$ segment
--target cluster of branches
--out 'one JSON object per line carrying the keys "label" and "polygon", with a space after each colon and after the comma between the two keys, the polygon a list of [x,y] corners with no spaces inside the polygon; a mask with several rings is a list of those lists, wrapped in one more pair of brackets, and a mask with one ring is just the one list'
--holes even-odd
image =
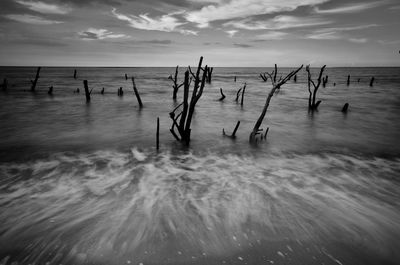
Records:
{"label": "cluster of branches", "polygon": [[249,141],[254,144],[257,140],[257,136],[260,135],[262,140],[266,138],[266,135],[268,131],[268,128],[263,136],[262,132],[263,130],[264,129],[260,129],[260,127],[266,114],[268,108],[272,97],[277,89],[278,89],[288,81],[294,76],[302,69],[303,65],[302,65],[298,68],[297,69],[292,71],[283,78],[280,76],[278,80],[277,78],[277,66],[275,63],[275,69],[270,73],[265,73],[268,75],[272,85],[272,89],[271,89],[269,94],[268,95],[263,109],[261,114],[258,119],[249,137]]}
{"label": "cluster of branches", "polygon": [[184,85],[184,83],[180,84],[178,84],[178,72],[179,66],[176,66],[174,77],[173,78],[171,74],[168,78],[169,79],[173,81],[173,99],[176,100],[177,98],[177,93],[180,87]]}
{"label": "cluster of branches", "polygon": [[[196,104],[200,98],[203,92],[207,79],[208,68],[207,64],[203,69],[202,66],[203,57],[200,57],[200,60],[197,69],[196,73],[194,74],[189,66],[187,72],[186,70],[183,84],[184,88],[183,102],[176,107],[170,114],[170,118],[172,119],[172,126],[170,130],[173,136],[179,141],[189,146],[191,130],[190,126],[192,119]],[[189,103],[189,90],[192,80],[194,84],[191,99]],[[180,108],[181,111],[178,115],[177,112]]]}
{"label": "cluster of branches", "polygon": [[[321,102],[321,100],[320,100],[316,102],[316,95],[319,88],[321,84],[322,80],[322,76],[326,65],[323,66],[320,70],[320,71],[316,84],[312,79],[312,78],[310,70],[310,65],[306,65],[306,70],[308,74],[308,83],[309,99],[308,104],[309,110],[314,111],[312,110],[317,110],[318,107]],[[313,92],[311,92],[311,84],[312,84],[314,88]],[[326,78],[326,83],[327,81],[327,76]],[[325,83],[325,79],[323,82]]]}

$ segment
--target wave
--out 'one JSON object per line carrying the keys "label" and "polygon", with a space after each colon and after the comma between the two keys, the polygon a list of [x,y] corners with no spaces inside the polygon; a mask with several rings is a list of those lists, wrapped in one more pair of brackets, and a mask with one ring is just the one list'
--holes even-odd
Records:
{"label": "wave", "polygon": [[289,239],[320,245],[329,241],[354,242],[374,252],[386,256],[395,255],[400,236],[400,202],[399,185],[400,160],[329,153],[304,155],[279,153],[257,157],[246,155],[219,154],[210,152],[205,154],[161,152],[133,148],[130,152],[102,151],[86,154],[64,153],[56,154],[45,160],[30,161],[25,163],[8,163],[0,165],[0,241],[1,245],[0,258],[12,258],[28,263],[53,263],[74,264],[104,261],[108,264],[129,260],[143,260],[153,262],[178,254],[180,260],[190,260],[194,257],[223,255],[264,242],[279,242]]}

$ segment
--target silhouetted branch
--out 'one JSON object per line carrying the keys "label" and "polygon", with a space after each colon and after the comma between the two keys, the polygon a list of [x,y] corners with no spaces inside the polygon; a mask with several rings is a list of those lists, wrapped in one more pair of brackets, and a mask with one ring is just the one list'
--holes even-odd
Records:
{"label": "silhouetted branch", "polygon": [[138,102],[140,108],[144,107],[143,106],[140,96],[136,87],[136,86],[135,82],[134,77],[132,77],[133,89]]}
{"label": "silhouetted branch", "polygon": [[34,81],[31,80],[31,91],[34,92],[37,84],[38,78],[39,80],[39,75],[41,68],[42,67],[38,67],[37,70],[36,75]]}
{"label": "silhouetted branch", "polygon": [[223,135],[231,138],[236,138],[236,133],[240,124],[240,121],[238,121],[236,125],[232,134],[231,135],[227,135],[225,132],[224,127],[223,130]]}
{"label": "silhouetted branch", "polygon": [[221,98],[220,97],[219,101],[223,101],[225,99],[225,95],[223,93],[222,88],[220,88]]}

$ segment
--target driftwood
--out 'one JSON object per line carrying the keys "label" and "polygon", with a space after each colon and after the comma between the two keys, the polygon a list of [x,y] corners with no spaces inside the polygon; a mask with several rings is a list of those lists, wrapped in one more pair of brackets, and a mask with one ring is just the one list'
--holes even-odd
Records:
{"label": "driftwood", "polygon": [[350,75],[348,75],[347,80],[347,86],[351,85],[350,84]]}
{"label": "driftwood", "polygon": [[174,77],[173,78],[171,74],[168,79],[169,79],[173,81],[173,98],[175,101],[177,97],[177,93],[180,87],[184,85],[184,83],[178,85],[178,72],[179,66],[176,66]]}
{"label": "driftwood", "polygon": [[373,76],[370,81],[370,82],[369,86],[372,87],[375,79]]}
{"label": "driftwood", "polygon": [[243,105],[244,99],[244,95],[246,87],[246,83],[245,83],[242,89],[241,105],[242,107]]}
{"label": "driftwood", "polygon": [[50,86],[48,92],[49,95],[52,95],[53,93],[53,86]]}
{"label": "driftwood", "polygon": [[212,77],[213,67],[209,67],[208,69],[207,67],[207,83],[211,83],[212,79]]}
{"label": "driftwood", "polygon": [[235,137],[236,139],[236,133],[240,124],[240,121],[238,121],[236,125],[232,134],[231,135],[227,135],[225,132],[224,127],[222,131],[224,136],[226,136],[234,139]]}
{"label": "driftwood", "polygon": [[223,93],[222,88],[220,88],[221,98],[220,97],[219,101],[223,101],[225,98],[226,97]]}
{"label": "driftwood", "polygon": [[[310,111],[316,110],[321,102],[320,100],[316,102],[316,95],[319,88],[321,84],[321,81],[322,75],[326,66],[325,64],[321,69],[318,77],[317,84],[315,84],[315,83],[312,79],[310,71],[310,67],[309,64],[306,68],[306,70],[308,74],[308,87],[309,95],[308,106]],[[311,92],[311,84],[313,85],[315,91]]]}
{"label": "driftwood", "polygon": [[[189,69],[185,72],[184,85],[184,89],[183,102],[176,107],[171,113],[170,111],[170,117],[173,121],[172,126],[170,130],[174,137],[179,141],[189,146],[191,131],[190,127],[192,119],[196,104],[202,95],[207,79],[208,68],[207,64],[204,68],[200,67],[202,66],[203,57],[200,57],[200,59],[196,73],[195,75],[189,65]],[[190,103],[188,102],[189,94],[189,89],[192,80],[194,80],[194,85],[191,98]],[[182,110],[177,116],[175,113],[182,105]],[[190,74],[193,79],[188,79]],[[176,127],[177,133],[175,130]]]}
{"label": "driftwood", "polygon": [[144,107],[143,106],[140,96],[136,87],[135,81],[133,76],[132,78],[133,88],[133,89],[138,102],[140,108]]}
{"label": "driftwood", "polygon": [[36,88],[37,82],[39,78],[39,74],[41,69],[41,67],[38,67],[37,70],[35,78],[33,81],[31,79],[31,91],[34,92]]}
{"label": "driftwood", "polygon": [[260,76],[264,82],[267,82],[268,78],[266,75],[266,73],[260,73]]}
{"label": "driftwood", "polygon": [[[90,102],[91,98],[90,96],[92,92],[93,88],[89,91],[88,85],[88,81],[86,80],[83,81],[85,91],[86,101],[86,102]],[[79,91],[78,92],[79,94]]]}
{"label": "driftwood", "polygon": [[[253,143],[257,142],[257,135],[261,135],[262,138],[261,132],[264,130],[259,128],[260,127],[264,118],[270,103],[271,99],[273,96],[276,90],[280,88],[283,85],[302,69],[303,65],[302,65],[296,70],[291,71],[286,77],[282,78],[282,75],[277,81],[277,66],[275,63],[275,70],[272,72],[267,74],[269,77],[272,84],[272,88],[270,92],[267,97],[263,110],[255,124],[253,129],[249,137],[249,142]],[[266,135],[269,129],[267,129],[264,138],[266,138]]]}
{"label": "driftwood", "polygon": [[157,117],[157,122],[156,137],[156,149],[159,150],[159,128],[160,126],[159,117]]}
{"label": "driftwood", "polygon": [[345,103],[341,111],[344,113],[347,113],[349,105],[349,103]]}
{"label": "driftwood", "polygon": [[242,89],[241,87],[237,92],[235,101],[238,102],[239,97],[240,95],[240,93]]}
{"label": "driftwood", "polygon": [[73,78],[76,79],[77,77],[77,70],[75,68]]}

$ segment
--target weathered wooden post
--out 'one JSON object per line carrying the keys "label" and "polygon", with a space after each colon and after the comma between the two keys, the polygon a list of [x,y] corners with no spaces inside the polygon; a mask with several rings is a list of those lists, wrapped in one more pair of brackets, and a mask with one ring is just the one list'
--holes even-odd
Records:
{"label": "weathered wooden post", "polygon": [[242,90],[241,102],[241,106],[243,106],[244,98],[245,91],[246,87],[246,83],[245,83]]}
{"label": "weathered wooden post", "polygon": [[297,75],[295,75],[294,78],[294,83],[297,83]]}
{"label": "weathered wooden post", "polygon": [[136,87],[135,81],[133,76],[132,78],[133,88],[133,89],[138,102],[140,108],[144,107],[143,106],[140,96]]}
{"label": "weathered wooden post", "polygon": [[261,134],[262,129],[260,129],[260,127],[267,111],[271,99],[277,89],[278,89],[289,80],[302,69],[303,65],[302,65],[296,70],[290,72],[287,76],[282,79],[282,77],[280,77],[278,81],[277,78],[277,66],[275,63],[275,70],[271,73],[267,73],[270,79],[272,84],[272,88],[266,100],[266,102],[262,111],[249,137],[249,141],[252,143],[256,143],[257,141],[257,135]]}
{"label": "weathered wooden post", "polygon": [[213,67],[209,67],[207,73],[207,83],[211,83],[212,79],[212,77]]}
{"label": "weathered wooden post", "polygon": [[[310,71],[310,66],[309,64],[306,68],[306,70],[308,74],[308,82],[309,100],[308,102],[309,110],[312,110],[310,111],[316,110],[321,102],[321,101],[316,102],[316,95],[319,88],[321,84],[321,81],[322,75],[326,66],[325,64],[321,69],[318,77],[317,84],[315,84],[315,83],[312,79]],[[315,91],[311,92],[311,84],[313,85]]]}
{"label": "weathered wooden post", "polygon": [[88,103],[89,103],[91,99],[90,95],[93,89],[89,91],[88,85],[88,81],[86,80],[83,81],[85,91],[86,101]]}
{"label": "weathered wooden post", "polygon": [[31,80],[31,92],[34,92],[37,84],[38,78],[39,80],[39,75],[41,68],[42,67],[38,67],[37,70],[36,75],[34,81]]}
{"label": "weathered wooden post", "polygon": [[100,93],[102,94],[100,95],[104,95],[104,89],[105,91],[104,87],[103,87]]}
{"label": "weathered wooden post", "polygon": [[117,92],[117,95],[121,97],[122,95],[123,97],[123,89],[124,88],[120,87]]}
{"label": "weathered wooden post", "polygon": [[373,76],[370,81],[370,82],[369,86],[372,87],[375,79]]}
{"label": "weathered wooden post", "polygon": [[348,75],[347,80],[347,86],[351,85],[350,84],[350,75]]}
{"label": "weathered wooden post", "polygon": [[234,81],[235,83],[237,79],[235,75],[234,77]]}
{"label": "weathered wooden post", "polygon": [[223,93],[222,88],[220,88],[221,98],[220,97],[219,101],[223,101],[225,98],[226,97]]}
{"label": "weathered wooden post", "polygon": [[53,93],[53,86],[50,86],[48,92],[49,95],[52,95]]}
{"label": "weathered wooden post", "polygon": [[74,73],[73,78],[76,79],[77,77],[77,71],[78,70],[74,69]]}
{"label": "weathered wooden post", "polygon": [[235,137],[236,139],[236,133],[240,124],[240,121],[238,121],[236,125],[232,134],[231,135],[227,135],[225,132],[224,127],[223,130],[223,135],[234,139]]}
{"label": "weathered wooden post", "polygon": [[156,138],[156,149],[159,150],[159,129],[160,125],[159,121],[159,117],[157,117],[157,123]]}
{"label": "weathered wooden post", "polygon": [[238,88],[240,89],[237,91],[235,102],[238,102],[241,90],[242,90],[242,88]]}
{"label": "weathered wooden post", "polygon": [[128,77],[126,73],[125,74],[125,80],[128,80]]}

